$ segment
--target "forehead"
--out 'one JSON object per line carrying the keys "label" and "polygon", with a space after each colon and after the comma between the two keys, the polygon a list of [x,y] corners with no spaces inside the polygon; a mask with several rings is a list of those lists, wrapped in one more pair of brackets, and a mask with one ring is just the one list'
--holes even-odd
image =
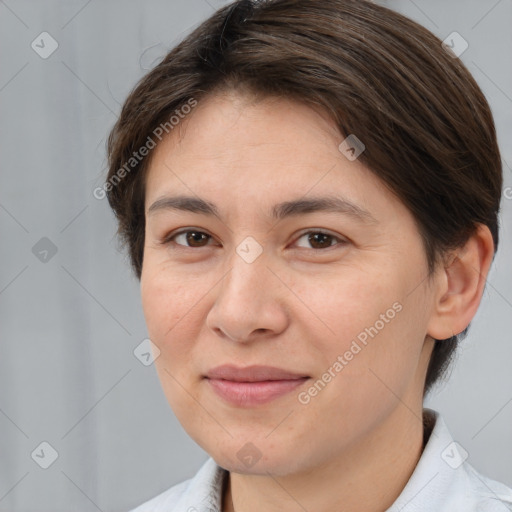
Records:
{"label": "forehead", "polygon": [[325,112],[294,101],[278,98],[268,98],[256,101],[252,98],[229,93],[206,98],[167,136],[156,147],[148,171],[146,189],[146,211],[155,200],[167,194],[197,195],[222,206],[237,203],[240,210],[255,202],[268,204],[268,211],[273,204],[299,197],[339,194],[369,210],[397,200],[383,183],[358,160],[350,161],[338,149],[344,139],[335,124]]}
{"label": "forehead", "polygon": [[[309,161],[313,159],[312,149],[319,149],[324,145],[322,153],[328,148],[336,149],[340,134],[333,121],[320,109],[315,109],[302,103],[275,97],[256,99],[246,94],[240,95],[234,92],[226,92],[212,95],[201,100],[192,112],[182,120],[156,148],[157,158],[163,152],[182,158],[190,156],[196,159],[241,161],[250,164],[249,156],[257,155],[260,159],[266,156],[282,164],[296,160],[299,156]],[[317,153],[316,158],[322,155]]]}

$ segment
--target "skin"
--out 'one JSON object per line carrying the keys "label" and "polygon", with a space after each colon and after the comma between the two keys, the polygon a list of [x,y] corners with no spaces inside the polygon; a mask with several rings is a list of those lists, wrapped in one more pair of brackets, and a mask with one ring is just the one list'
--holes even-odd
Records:
{"label": "skin", "polygon": [[[359,160],[349,161],[337,148],[344,139],[326,113],[289,100],[270,98],[257,100],[241,93],[225,92],[204,98],[189,116],[154,149],[147,176],[145,249],[141,281],[141,295],[149,336],[161,352],[155,363],[167,400],[185,430],[220,465],[231,472],[223,497],[224,512],[286,511],[381,511],[392,505],[411,476],[423,449],[422,402],[426,371],[435,338],[444,339],[463,330],[476,312],[493,255],[492,236],[482,225],[461,251],[450,253],[432,276],[428,277],[425,252],[416,223],[408,209]],[[203,377],[210,368],[228,363],[243,367],[255,364],[270,365],[311,376],[301,387],[266,404],[241,408],[222,401]],[[326,195],[342,196],[368,211],[376,221],[368,223],[343,213],[317,212],[275,221],[267,215],[274,203]],[[398,301],[402,309],[305,405],[298,400],[299,393],[306,391],[350,348],[352,341]],[[199,197],[217,205],[221,217],[168,209],[148,214],[151,203],[164,196],[181,194]],[[236,247],[249,235],[262,246],[263,253],[250,264],[237,254]],[[237,452],[250,441],[262,456],[251,468],[238,459]],[[165,238],[184,228],[209,235],[195,243],[183,234],[163,244]],[[322,244],[308,241],[308,233],[320,231],[334,236]]]}

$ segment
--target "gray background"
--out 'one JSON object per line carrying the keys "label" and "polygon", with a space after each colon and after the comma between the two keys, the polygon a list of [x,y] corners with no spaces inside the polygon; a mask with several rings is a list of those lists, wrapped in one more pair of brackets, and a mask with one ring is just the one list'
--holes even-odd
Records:
{"label": "gray background", "polygon": [[[126,256],[116,246],[114,218],[105,200],[96,200],[91,193],[105,177],[105,139],[129,90],[160,56],[224,2],[212,0],[90,1],[0,0],[0,262],[0,511],[124,511],[194,474],[207,455],[188,438],[168,406],[152,366],[143,366],[132,352],[147,335],[136,280],[131,276]],[[455,437],[469,453],[469,461],[483,473],[512,486],[512,346],[510,332],[512,325],[512,200],[504,198],[500,248],[489,279],[484,299],[451,377],[425,404],[441,411]],[[462,58],[483,89],[494,111],[504,162],[505,186],[512,186],[512,71],[509,63],[512,52],[512,0],[466,1],[402,0],[385,4],[406,13],[442,38],[457,30],[470,44]],[[30,455],[44,440],[54,447],[59,456],[48,469],[42,469]],[[45,30],[60,46],[45,60],[30,45]],[[35,255],[49,246],[49,239],[58,252]]]}

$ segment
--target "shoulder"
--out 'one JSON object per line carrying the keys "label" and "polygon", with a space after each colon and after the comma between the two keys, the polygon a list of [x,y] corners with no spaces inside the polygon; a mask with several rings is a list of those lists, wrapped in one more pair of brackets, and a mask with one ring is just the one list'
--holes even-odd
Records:
{"label": "shoulder", "polygon": [[178,502],[186,490],[192,479],[188,479],[173,486],[160,494],[145,502],[130,511],[131,512],[156,512],[171,511],[173,506]]}
{"label": "shoulder", "polygon": [[129,512],[172,512],[176,511],[185,512],[201,512],[204,510],[210,510],[210,507],[219,510],[222,499],[222,490],[223,484],[229,473],[224,469],[217,465],[213,459],[209,458],[192,478],[188,479],[177,484],[146,502],[145,502]]}
{"label": "shoulder", "polygon": [[501,512],[512,511],[512,489],[500,482],[494,480],[478,472],[474,467],[465,462],[464,468],[467,478],[466,492],[471,496],[470,500],[474,506],[474,510],[478,512]]}

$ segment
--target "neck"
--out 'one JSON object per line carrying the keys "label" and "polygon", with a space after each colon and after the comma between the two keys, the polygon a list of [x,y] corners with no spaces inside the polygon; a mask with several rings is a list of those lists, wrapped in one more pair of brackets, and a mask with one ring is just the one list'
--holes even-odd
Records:
{"label": "neck", "polygon": [[242,474],[230,472],[224,493],[223,512],[258,512],[263,509],[269,512],[288,512],[300,510],[313,510],[317,512],[331,512],[335,510],[346,512],[375,512],[385,510],[390,507],[400,494],[415,468],[423,450],[423,440],[422,403],[412,410],[401,402],[382,424],[355,445],[339,453],[334,453],[332,458],[320,466],[301,473],[295,473],[281,477]]}

